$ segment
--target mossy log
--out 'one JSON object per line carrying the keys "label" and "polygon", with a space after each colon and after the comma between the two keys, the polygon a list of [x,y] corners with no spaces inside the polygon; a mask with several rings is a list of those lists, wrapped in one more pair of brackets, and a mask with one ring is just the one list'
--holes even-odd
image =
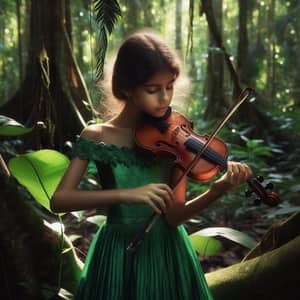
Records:
{"label": "mossy log", "polygon": [[269,230],[255,249],[240,263],[206,274],[207,281],[215,299],[229,300],[240,299],[246,300],[250,299],[267,300],[298,299],[300,296],[300,278],[299,274],[300,260],[300,237],[299,233],[300,223],[300,214],[295,214],[286,221],[273,227]]}

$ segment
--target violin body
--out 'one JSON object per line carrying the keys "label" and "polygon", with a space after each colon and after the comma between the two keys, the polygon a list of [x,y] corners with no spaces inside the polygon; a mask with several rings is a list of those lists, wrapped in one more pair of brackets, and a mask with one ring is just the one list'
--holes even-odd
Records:
{"label": "violin body", "polygon": [[[158,128],[148,123],[144,123],[136,129],[135,138],[137,145],[156,154],[167,153],[174,155],[176,164],[184,170],[188,168],[189,163],[193,160],[197,153],[199,153],[205,144],[209,137],[208,135],[199,135],[193,132],[191,123],[182,115],[176,112],[172,112],[169,117],[164,121],[168,123],[168,127],[165,132],[161,132]],[[227,155],[228,153],[226,144],[221,140],[217,138],[213,138],[203,153],[198,161],[190,171],[188,176],[196,180],[202,181],[211,179],[213,177],[220,171],[226,170],[227,166]]]}

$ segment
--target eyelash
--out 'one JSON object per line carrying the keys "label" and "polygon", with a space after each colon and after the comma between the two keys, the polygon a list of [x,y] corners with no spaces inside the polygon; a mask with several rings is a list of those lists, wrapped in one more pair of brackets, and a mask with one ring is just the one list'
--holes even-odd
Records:
{"label": "eyelash", "polygon": [[[154,89],[156,90],[148,90],[146,91],[150,94],[153,94],[157,92],[158,91],[160,90],[158,89]],[[166,88],[168,89],[166,90],[172,90],[173,88],[173,84],[172,84]]]}

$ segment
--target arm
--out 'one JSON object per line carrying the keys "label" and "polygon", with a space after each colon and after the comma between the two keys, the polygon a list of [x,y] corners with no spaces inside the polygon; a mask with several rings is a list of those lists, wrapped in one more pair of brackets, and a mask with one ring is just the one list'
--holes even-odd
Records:
{"label": "arm", "polygon": [[[108,204],[114,204],[122,201],[121,196],[121,190],[101,190],[87,191],[78,189],[78,185],[87,168],[88,161],[76,157],[72,159],[70,164],[60,182],[50,202],[51,209],[55,212],[63,212],[90,209],[106,206]],[[81,135],[90,140],[96,140],[100,137],[101,139],[101,127],[97,126],[89,126],[82,131]]]}
{"label": "arm", "polygon": [[171,226],[177,226],[198,214],[216,200],[222,196],[230,190],[235,188],[246,181],[252,174],[250,169],[247,165],[233,162],[228,162],[228,166],[227,171],[221,178],[214,182],[213,182],[211,186],[207,191],[191,200],[187,201],[185,199],[185,192],[183,192],[183,186],[185,189],[187,179],[185,178],[181,183],[182,187],[174,190],[175,198],[174,203],[171,205],[166,214],[166,218],[168,222]]}
{"label": "arm", "polygon": [[[166,204],[171,202],[173,192],[166,184],[149,184],[141,187],[129,189],[94,190],[90,191],[79,190],[78,185],[88,165],[88,161],[75,157],[71,162],[60,182],[55,192],[50,201],[51,210],[55,212],[65,212],[77,210],[81,210],[104,207],[120,203],[133,204],[137,203],[146,204],[153,208],[156,212],[160,214],[162,210],[166,211]],[[101,127],[89,126],[81,133],[85,138],[98,141],[101,137]]]}
{"label": "arm", "polygon": [[52,197],[50,202],[51,208],[54,212],[63,212],[89,209],[101,207],[105,206],[109,204],[113,204],[118,203],[122,201],[122,190],[102,190],[90,191],[78,190],[77,187],[87,167],[88,161],[77,158],[73,158],[61,181]]}

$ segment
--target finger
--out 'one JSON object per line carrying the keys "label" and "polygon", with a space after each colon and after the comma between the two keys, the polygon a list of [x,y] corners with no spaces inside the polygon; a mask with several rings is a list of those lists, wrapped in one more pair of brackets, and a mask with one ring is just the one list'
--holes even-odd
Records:
{"label": "finger", "polygon": [[161,183],[162,184],[158,184],[159,187],[163,190],[167,191],[171,198],[172,196],[173,198],[173,191],[170,187],[169,185]]}
{"label": "finger", "polygon": [[250,178],[252,175],[252,171],[250,167],[246,164],[243,164],[243,165],[245,169],[247,174],[247,178]]}
{"label": "finger", "polygon": [[162,215],[162,211],[155,205],[155,202],[154,204],[151,200],[146,203],[156,212],[156,213],[160,215],[161,213]]}
{"label": "finger", "polygon": [[239,172],[238,183],[242,183],[247,181],[248,179],[252,174],[252,173],[248,165],[244,163],[240,163],[236,166],[239,168]]}
{"label": "finger", "polygon": [[171,205],[171,201],[172,201],[174,196],[173,195],[173,190],[166,184],[159,184],[160,189],[159,192],[158,192],[161,197],[163,197],[163,198],[167,205]]}
{"label": "finger", "polygon": [[159,205],[159,206],[163,212],[166,212],[167,208],[167,206],[163,198],[158,195],[153,195],[151,200],[155,202],[155,203]]}
{"label": "finger", "polygon": [[172,192],[171,190],[171,192],[166,190],[160,190],[158,193],[161,198],[162,198],[164,202],[167,206],[171,205],[173,197]]}
{"label": "finger", "polygon": [[233,163],[232,161],[228,161],[227,166],[227,171],[224,175],[224,180],[231,183],[233,174]]}
{"label": "finger", "polygon": [[240,170],[240,164],[238,163],[232,163],[232,172],[235,174],[239,174]]}
{"label": "finger", "polygon": [[230,173],[232,172],[233,162],[232,161],[228,161],[227,164],[227,172]]}
{"label": "finger", "polygon": [[238,185],[246,181],[249,175],[247,167],[247,165],[242,163],[235,162],[231,162],[230,165],[231,172],[230,170],[229,173],[229,177],[230,183],[234,185]]}

